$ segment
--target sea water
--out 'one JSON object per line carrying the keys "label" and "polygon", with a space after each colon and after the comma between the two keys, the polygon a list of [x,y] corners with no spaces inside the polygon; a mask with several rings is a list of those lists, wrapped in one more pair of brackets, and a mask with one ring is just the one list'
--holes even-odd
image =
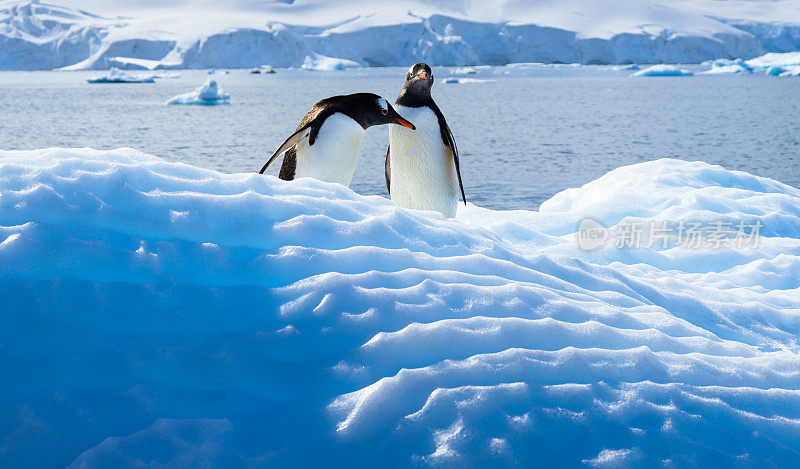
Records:
{"label": "sea water", "polygon": [[[461,75],[452,67],[435,67],[433,95],[449,122],[460,150],[462,177],[469,202],[495,209],[535,209],[543,201],[563,189],[584,184],[619,166],[665,157],[707,161],[800,186],[800,79],[760,76],[706,76],[658,78],[631,78],[631,71],[611,67],[523,65],[475,68],[476,74]],[[155,84],[88,84],[85,79],[103,72],[0,72],[0,149],[32,149],[55,146],[106,149],[130,147],[174,161],[226,172],[257,172],[315,102],[331,95],[373,91],[393,102],[403,83],[406,68],[365,68],[331,72],[280,70],[274,75],[249,74],[249,70],[216,71],[217,81],[231,96],[230,106],[165,106],[166,99],[194,89],[207,79],[205,70],[159,71],[162,75],[179,74],[177,78],[158,78]],[[383,167],[388,139],[386,127],[372,127],[366,132],[352,189],[362,194],[387,195]],[[465,83],[443,83],[450,75],[477,80]],[[277,176],[280,159],[268,171]]]}

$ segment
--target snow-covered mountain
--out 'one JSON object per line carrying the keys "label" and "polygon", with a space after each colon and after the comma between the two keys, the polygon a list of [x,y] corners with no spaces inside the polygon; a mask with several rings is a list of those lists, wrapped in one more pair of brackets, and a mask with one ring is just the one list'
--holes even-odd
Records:
{"label": "snow-covered mountain", "polygon": [[498,64],[517,62],[608,63],[647,62],[696,62],[719,57],[753,57],[767,51],[783,52],[800,48],[800,9],[797,0],[772,1],[692,2],[677,0],[561,0],[436,1],[400,0],[391,2],[302,0],[291,2],[241,2],[227,8],[187,2],[180,7],[164,6],[138,11],[130,17],[102,17],[80,10],[32,1],[0,3],[0,69],[103,69],[112,66],[127,68],[168,68],[249,67],[267,63],[280,67],[297,66],[327,57],[341,58],[366,66],[406,65],[421,60],[437,65]]}

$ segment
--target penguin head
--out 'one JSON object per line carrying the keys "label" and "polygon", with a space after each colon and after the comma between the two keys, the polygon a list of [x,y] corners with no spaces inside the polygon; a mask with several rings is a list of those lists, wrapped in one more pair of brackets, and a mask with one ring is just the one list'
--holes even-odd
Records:
{"label": "penguin head", "polygon": [[393,124],[401,125],[412,130],[416,129],[414,125],[405,119],[382,97],[374,94],[364,93],[359,106],[359,115],[357,121],[361,124],[364,129],[374,125]]}
{"label": "penguin head", "polygon": [[404,89],[414,94],[429,95],[434,81],[434,77],[431,68],[425,63],[417,63],[410,68],[407,73],[405,82]]}

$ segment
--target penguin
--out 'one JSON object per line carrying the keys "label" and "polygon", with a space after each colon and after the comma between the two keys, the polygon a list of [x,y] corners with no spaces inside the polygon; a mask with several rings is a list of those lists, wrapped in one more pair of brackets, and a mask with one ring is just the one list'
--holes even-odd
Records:
{"label": "penguin", "polygon": [[259,172],[264,173],[277,157],[286,152],[278,178],[289,181],[300,177],[311,177],[327,182],[338,183],[349,186],[354,174],[359,151],[365,130],[374,125],[397,124],[411,131],[415,131],[415,126],[404,118],[383,98],[375,94],[367,93],[359,93],[349,95],[335,96],[318,101],[303,119],[297,129],[273,154]]}
{"label": "penguin", "polygon": [[416,123],[417,129],[414,133],[393,126],[389,128],[390,143],[385,160],[385,180],[391,199],[396,205],[416,209],[437,211],[449,218],[455,217],[458,200],[458,188],[465,205],[466,199],[460,173],[459,156],[455,140],[443,114],[432,98],[431,93],[434,77],[430,67],[424,63],[417,63],[408,70],[404,86],[395,103],[395,107],[400,114]]}

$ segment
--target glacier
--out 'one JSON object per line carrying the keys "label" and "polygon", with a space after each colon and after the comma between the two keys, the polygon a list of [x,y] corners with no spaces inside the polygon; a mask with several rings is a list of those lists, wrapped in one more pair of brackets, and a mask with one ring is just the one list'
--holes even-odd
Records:
{"label": "glacier", "polygon": [[[105,69],[112,67],[138,69],[205,68],[250,68],[266,63],[279,67],[353,66],[405,66],[421,61],[436,65],[493,65],[524,62],[603,64],[650,63],[696,63],[715,58],[752,58],[768,52],[787,52],[799,49],[800,1],[768,2],[749,0],[735,2],[737,8],[712,2],[713,8],[704,3],[669,0],[565,0],[560,2],[501,0],[486,2],[471,0],[465,2],[406,0],[395,2],[300,0],[292,2],[234,2],[230,5],[188,1],[183,7],[140,8],[131,16],[101,16],[78,9],[30,0],[6,0],[0,4],[0,70],[74,69]],[[763,21],[747,13],[753,10],[762,11]]]}
{"label": "glacier", "polygon": [[[164,160],[133,150],[52,149],[0,152],[0,383],[0,466],[120,467],[128,465],[227,466],[326,465],[573,466],[795,466],[800,457],[800,190],[773,180],[700,162],[664,159],[618,168],[587,184],[558,193],[534,211],[493,211],[472,205],[460,206],[455,219],[399,208],[380,196],[361,196],[342,186],[308,179],[286,182],[262,174],[225,174]],[[740,249],[690,248],[671,243],[634,247],[611,245],[583,251],[576,239],[579,225],[589,217],[598,226],[616,229],[633,222],[759,223],[759,242]]]}

